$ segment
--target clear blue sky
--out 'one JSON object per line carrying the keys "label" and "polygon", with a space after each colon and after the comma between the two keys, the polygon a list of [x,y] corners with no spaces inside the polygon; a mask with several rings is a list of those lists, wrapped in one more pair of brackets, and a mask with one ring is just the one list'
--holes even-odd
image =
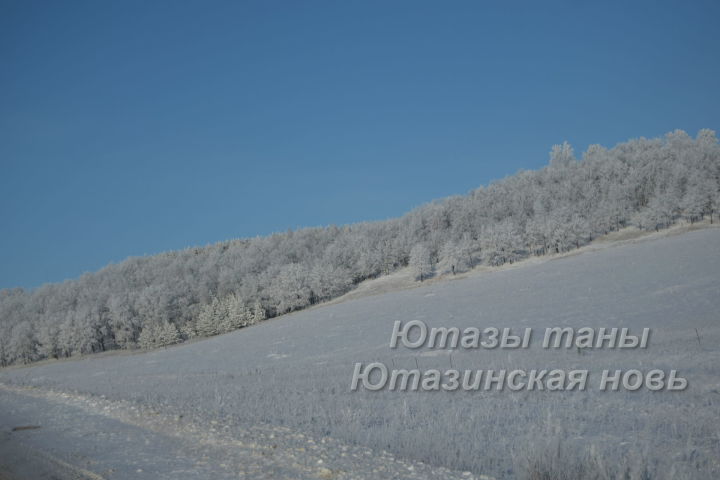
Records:
{"label": "clear blue sky", "polygon": [[0,1],[0,287],[31,287],[76,276],[128,257],[306,226],[337,224],[394,217],[435,198],[464,192],[522,169],[544,166],[552,144],[568,140],[579,153],[593,142],[611,146],[628,138],[657,136],[680,127],[694,136],[701,127],[720,130],[720,2],[653,2],[309,1]]}

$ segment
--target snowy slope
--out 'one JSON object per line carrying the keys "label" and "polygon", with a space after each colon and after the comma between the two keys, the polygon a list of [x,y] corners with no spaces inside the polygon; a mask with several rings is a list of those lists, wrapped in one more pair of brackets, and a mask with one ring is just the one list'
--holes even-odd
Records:
{"label": "snowy slope", "polygon": [[[82,468],[105,478],[138,478],[149,466],[133,468],[145,447],[134,440],[148,436],[150,444],[159,445],[156,470],[146,478],[220,478],[236,475],[245,463],[247,478],[467,478],[485,475],[501,478],[521,478],[540,461],[567,465],[579,460],[607,473],[627,471],[632,478],[719,478],[720,465],[720,229],[709,229],[587,253],[537,264],[348,301],[277,318],[251,328],[181,346],[141,354],[109,355],[0,371],[0,425],[4,431],[0,455],[22,442],[26,449],[56,450],[54,455],[72,464],[74,457],[66,438],[88,438],[94,427],[77,427],[86,413],[110,436],[93,436],[89,445],[74,443],[82,453]],[[404,367],[468,369],[513,368],[662,369],[677,369],[691,385],[684,392],[512,392],[508,391],[452,392],[349,392],[354,363],[372,361]],[[429,326],[543,328],[556,326],[653,328],[650,346],[647,350],[545,350],[541,349],[452,351],[389,349],[393,321],[424,320]],[[28,423],[46,424],[43,429],[6,433],[11,426]]]}

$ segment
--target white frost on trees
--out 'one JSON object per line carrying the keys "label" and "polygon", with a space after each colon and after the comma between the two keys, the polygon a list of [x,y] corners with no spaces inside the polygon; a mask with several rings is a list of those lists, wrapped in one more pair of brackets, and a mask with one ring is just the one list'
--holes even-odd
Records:
{"label": "white frost on trees", "polygon": [[422,244],[417,244],[411,249],[410,256],[409,265],[416,280],[422,281],[430,276],[432,269],[432,265],[429,248]]}
{"label": "white frost on trees", "polygon": [[720,200],[720,146],[714,132],[702,129],[695,139],[679,130],[659,138],[630,140],[609,149],[593,144],[578,161],[569,143],[553,146],[547,167],[534,171],[524,171],[468,193],[428,203],[397,219],[323,228],[308,228],[262,237],[236,240],[144,257],[134,257],[71,281],[45,285],[31,291],[20,289],[0,290],[0,366],[121,348],[155,347],[196,336],[208,336],[226,332],[342,295],[361,281],[383,275],[409,264],[419,281],[431,275],[435,261],[441,274],[467,270],[478,264],[501,265],[534,255],[552,254],[578,248],[597,237],[631,225],[652,232],[679,222],[716,221]]}

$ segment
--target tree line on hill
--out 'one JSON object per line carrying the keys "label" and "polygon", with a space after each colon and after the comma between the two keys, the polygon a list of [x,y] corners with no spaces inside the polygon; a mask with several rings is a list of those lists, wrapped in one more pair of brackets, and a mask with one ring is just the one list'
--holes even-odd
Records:
{"label": "tree line on hill", "polygon": [[212,245],[128,259],[76,279],[28,290],[18,288],[0,291],[0,366],[116,349],[153,348],[230,331],[343,295],[358,283],[410,265],[419,281],[432,275],[462,272],[481,264],[500,265],[532,256],[563,252],[580,247],[599,236],[632,225],[644,230],[660,230],[680,220],[691,222],[708,219],[713,223],[720,201],[720,147],[714,131],[704,129],[694,138],[679,130],[656,139],[633,139],[609,149],[592,144],[579,160],[568,143],[552,147],[549,165],[536,171],[523,171],[468,193],[431,202],[399,218],[384,221],[304,229],[262,237],[225,241]]}

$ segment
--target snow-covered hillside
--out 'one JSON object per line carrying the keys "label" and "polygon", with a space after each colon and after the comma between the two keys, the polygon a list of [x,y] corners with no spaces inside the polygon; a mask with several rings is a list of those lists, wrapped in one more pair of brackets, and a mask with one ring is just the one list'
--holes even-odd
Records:
{"label": "snow-covered hillside", "polygon": [[347,294],[353,295],[359,283],[408,269],[412,280],[426,280],[438,275],[464,273],[477,268],[491,268],[568,252],[594,244],[596,240],[631,228],[651,233],[685,224],[715,222],[720,206],[720,145],[714,132],[703,128],[694,139],[679,129],[653,141],[643,138],[621,143],[609,150],[592,144],[577,162],[568,143],[553,147],[549,165],[539,170],[526,170],[463,195],[440,199],[417,208],[400,218],[349,225],[307,228],[248,239],[240,239],[142,257],[133,257],[70,281],[47,284],[29,291],[21,288],[0,290],[0,367],[112,350],[163,347],[191,339],[226,333],[274,317],[312,307]]}
{"label": "snow-covered hillside", "polygon": [[[256,326],[206,340],[141,354],[116,354],[0,371],[1,464],[21,464],[31,451],[43,451],[79,470],[72,474],[108,478],[237,478],[239,471],[248,478],[468,478],[472,477],[523,478],[534,472],[563,472],[571,478],[606,478],[627,473],[627,478],[720,478],[720,229],[706,229],[501,271],[480,273],[466,278],[342,302],[273,319]],[[584,392],[517,391],[435,392],[349,391],[354,363],[374,361],[401,368],[513,369],[576,368],[599,372],[604,369],[675,369],[690,382],[686,391],[599,392],[591,386]],[[648,349],[506,349],[449,350],[388,348],[394,321],[423,320],[428,326],[543,328],[556,326],[652,328]],[[35,424],[42,428],[9,432],[10,427]]]}

